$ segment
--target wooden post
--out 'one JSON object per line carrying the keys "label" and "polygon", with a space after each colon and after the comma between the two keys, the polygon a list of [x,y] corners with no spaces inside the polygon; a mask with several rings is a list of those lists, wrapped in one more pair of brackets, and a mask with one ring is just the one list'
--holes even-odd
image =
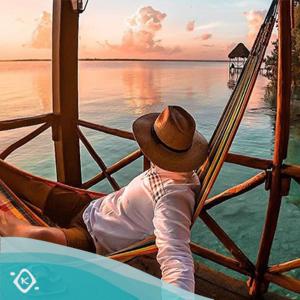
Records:
{"label": "wooden post", "polygon": [[77,12],[73,10],[72,5],[70,0],[53,0],[53,26],[52,49],[52,66],[53,88],[53,110],[56,117],[56,123],[53,127],[53,136],[55,140],[55,152],[57,176],[58,181],[74,186],[81,186],[81,180],[80,152],[79,143],[79,139],[77,134],[78,110],[78,28],[79,16]]}
{"label": "wooden post", "polygon": [[256,267],[256,276],[253,281],[250,288],[250,294],[257,295],[263,292],[267,289],[268,283],[263,284],[264,279],[264,275],[267,269],[272,244],[276,229],[280,209],[282,193],[281,188],[281,173],[282,163],[287,155],[289,132],[290,99],[291,93],[291,27],[290,0],[279,0],[279,18],[278,25],[279,35],[278,58],[278,72],[277,95],[277,111],[276,118],[275,139],[273,163],[271,188],[265,223],[260,243]]}

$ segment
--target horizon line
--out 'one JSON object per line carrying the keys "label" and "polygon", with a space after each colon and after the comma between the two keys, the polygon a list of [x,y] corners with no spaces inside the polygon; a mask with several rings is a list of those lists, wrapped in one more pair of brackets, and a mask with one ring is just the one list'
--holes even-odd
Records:
{"label": "horizon line", "polygon": [[[153,59],[133,58],[79,58],[78,61],[156,61],[177,62],[229,62],[229,60],[223,59]],[[45,58],[43,59],[0,59],[0,62],[25,62],[52,61],[52,59],[49,59]]]}

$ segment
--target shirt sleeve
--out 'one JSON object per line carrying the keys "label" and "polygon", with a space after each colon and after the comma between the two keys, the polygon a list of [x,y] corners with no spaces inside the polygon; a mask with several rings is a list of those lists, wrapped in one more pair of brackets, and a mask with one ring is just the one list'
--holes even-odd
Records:
{"label": "shirt sleeve", "polygon": [[162,197],[158,201],[155,206],[153,223],[154,225],[154,233],[156,237],[156,243],[158,250],[157,259],[160,265],[162,273],[162,279],[166,282],[194,293],[194,288],[195,284],[194,279],[194,264],[189,244],[190,242],[190,231],[191,221],[195,200],[195,195],[193,191],[186,187],[180,188],[176,186],[176,190],[169,191]]}

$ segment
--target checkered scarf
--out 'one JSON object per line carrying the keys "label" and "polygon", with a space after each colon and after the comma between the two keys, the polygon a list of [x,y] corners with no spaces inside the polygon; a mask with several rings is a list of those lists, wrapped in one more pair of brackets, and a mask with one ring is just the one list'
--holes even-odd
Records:
{"label": "checkered scarf", "polygon": [[166,194],[160,175],[157,172],[153,166],[151,166],[149,170],[146,172],[146,176],[148,177],[152,193],[153,200],[154,200],[156,204],[160,198]]}

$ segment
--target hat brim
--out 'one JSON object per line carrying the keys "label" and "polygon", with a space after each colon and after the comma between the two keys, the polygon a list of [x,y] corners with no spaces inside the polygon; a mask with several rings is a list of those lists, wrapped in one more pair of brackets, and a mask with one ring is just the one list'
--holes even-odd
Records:
{"label": "hat brim", "polygon": [[[152,134],[152,128],[157,117],[158,117],[159,113],[151,113],[142,116],[135,120],[132,127],[134,136],[139,146],[146,157],[159,167],[166,170],[176,172],[187,172],[198,169],[206,159],[208,155],[208,142],[202,134],[197,131],[196,130],[194,135],[192,145],[189,150],[182,152],[176,152],[169,149],[154,138]],[[177,139],[175,135],[173,139]]]}

